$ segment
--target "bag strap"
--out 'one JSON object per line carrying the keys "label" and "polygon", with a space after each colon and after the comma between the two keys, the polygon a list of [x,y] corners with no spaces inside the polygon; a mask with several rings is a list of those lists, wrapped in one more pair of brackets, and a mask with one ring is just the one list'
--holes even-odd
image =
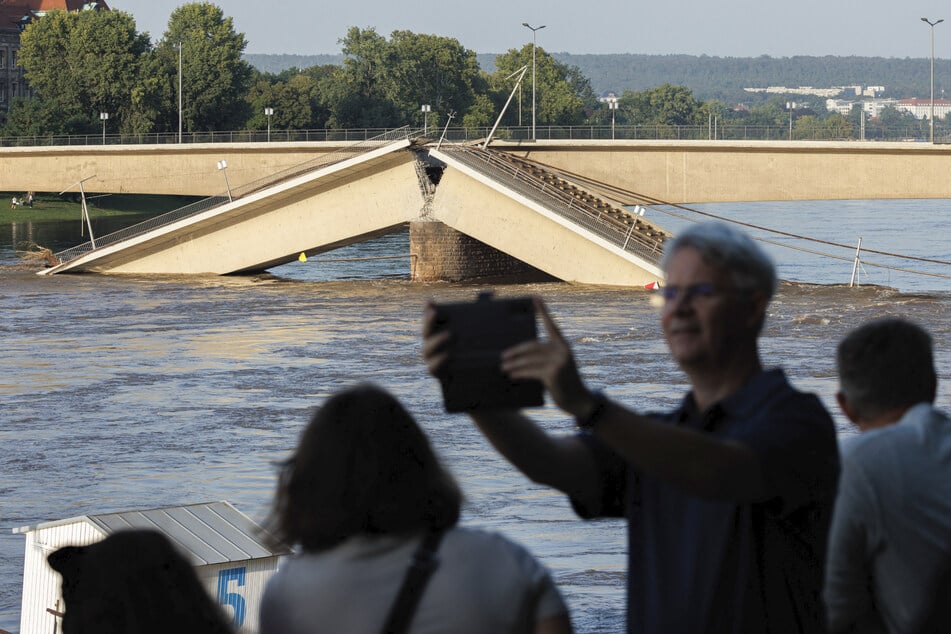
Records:
{"label": "bag strap", "polygon": [[404,578],[396,598],[390,609],[386,622],[382,630],[383,634],[403,634],[407,630],[431,575],[439,565],[439,559],[436,553],[444,533],[440,530],[428,532],[414,553],[413,561]]}

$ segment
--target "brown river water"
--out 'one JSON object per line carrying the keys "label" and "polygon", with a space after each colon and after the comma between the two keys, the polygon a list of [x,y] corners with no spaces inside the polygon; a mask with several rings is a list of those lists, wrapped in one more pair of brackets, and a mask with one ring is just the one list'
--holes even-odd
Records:
{"label": "brown river water", "polygon": [[[578,632],[620,632],[624,622],[625,532],[622,521],[583,522],[575,517],[564,498],[529,481],[496,455],[465,416],[444,414],[438,386],[420,361],[420,314],[427,299],[459,301],[474,298],[480,286],[412,283],[406,279],[407,262],[396,260],[341,264],[295,263],[254,278],[192,277],[131,278],[87,275],[43,277],[13,265],[9,234],[0,233],[0,440],[6,452],[0,463],[0,629],[18,630],[24,537],[9,532],[15,527],[91,513],[227,500],[258,521],[267,513],[275,482],[275,463],[288,455],[313,407],[339,388],[371,380],[393,391],[418,418],[467,494],[464,523],[503,532],[532,549],[552,570],[570,605]],[[817,393],[833,413],[842,435],[855,433],[834,407],[834,348],[844,333],[864,320],[885,315],[903,315],[919,321],[934,334],[940,379],[939,405],[951,410],[951,283],[947,279],[901,282],[902,290],[884,285],[847,288],[850,263],[810,265],[797,255],[779,267],[822,283],[784,283],[772,305],[760,349],[766,366],[781,365],[798,388]],[[649,293],[642,290],[554,284],[494,288],[499,295],[543,295],[573,345],[586,379],[639,410],[673,407],[686,388],[683,374],[670,362]],[[916,241],[920,253],[948,259],[947,213],[932,206]],[[344,257],[406,252],[405,233],[348,249]],[[572,433],[572,423],[549,405],[535,414],[554,433]],[[944,252],[936,253],[926,240],[937,240]]]}

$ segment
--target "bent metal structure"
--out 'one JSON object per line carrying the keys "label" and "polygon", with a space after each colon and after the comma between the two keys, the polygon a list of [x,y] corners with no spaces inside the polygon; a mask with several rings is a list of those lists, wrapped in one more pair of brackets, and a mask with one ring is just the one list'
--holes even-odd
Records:
{"label": "bent metal structure", "polygon": [[[467,259],[466,245],[477,245],[481,252],[498,253],[495,269],[464,265],[462,278],[486,278],[506,273],[496,264],[508,261],[530,271],[568,282],[622,286],[643,286],[662,278],[658,263],[668,233],[616,204],[593,194],[538,164],[493,150],[455,144],[429,149],[429,142],[404,130],[399,137],[369,141],[259,181],[236,187],[226,196],[215,197],[57,254],[60,263],[39,273],[89,272],[112,274],[237,274],[258,272],[298,258],[302,252],[310,256],[410,227],[413,279],[447,279],[444,259]],[[465,237],[448,248],[420,243],[436,235]]]}

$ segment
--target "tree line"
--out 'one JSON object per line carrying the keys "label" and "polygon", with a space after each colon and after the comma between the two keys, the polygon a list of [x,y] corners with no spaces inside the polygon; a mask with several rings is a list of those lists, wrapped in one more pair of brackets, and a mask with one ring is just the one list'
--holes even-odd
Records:
{"label": "tree line", "polygon": [[[138,33],[133,16],[121,11],[51,11],[30,23],[22,33],[19,59],[36,97],[14,99],[0,126],[2,137],[98,133],[101,113],[109,113],[108,130],[128,135],[178,132],[180,115],[183,132],[277,129],[384,128],[445,124],[451,115],[453,125],[474,129],[490,127],[511,98],[501,124],[522,127],[531,124],[532,44],[494,56],[492,72],[483,71],[478,55],[453,38],[398,30],[385,37],[372,28],[351,27],[340,41],[342,61],[272,72],[259,72],[243,56],[248,42],[218,6],[206,1],[181,5],[171,13],[163,38],[152,44],[147,33]],[[648,87],[620,92],[617,111],[600,102],[588,76],[578,67],[536,48],[536,119],[539,126],[626,125],[665,127],[708,125],[713,122],[780,128],[789,122],[794,138],[850,138],[858,128],[858,112],[845,116],[826,112],[824,106],[787,112],[784,99],[778,96],[739,110],[718,99],[699,100],[688,87],[664,81]],[[912,126],[913,116],[889,111],[892,120]],[[528,68],[516,98],[515,81],[522,68]],[[424,115],[420,107],[425,104],[432,110]]]}

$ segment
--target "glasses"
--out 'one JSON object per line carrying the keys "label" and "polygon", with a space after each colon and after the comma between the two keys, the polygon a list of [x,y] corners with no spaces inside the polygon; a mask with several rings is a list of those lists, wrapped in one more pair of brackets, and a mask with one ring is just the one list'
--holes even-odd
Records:
{"label": "glasses", "polygon": [[668,304],[673,302],[679,298],[684,302],[688,302],[694,299],[708,299],[720,294],[724,294],[735,291],[719,288],[715,285],[711,283],[698,283],[686,286],[664,286],[658,292],[664,303]]}

